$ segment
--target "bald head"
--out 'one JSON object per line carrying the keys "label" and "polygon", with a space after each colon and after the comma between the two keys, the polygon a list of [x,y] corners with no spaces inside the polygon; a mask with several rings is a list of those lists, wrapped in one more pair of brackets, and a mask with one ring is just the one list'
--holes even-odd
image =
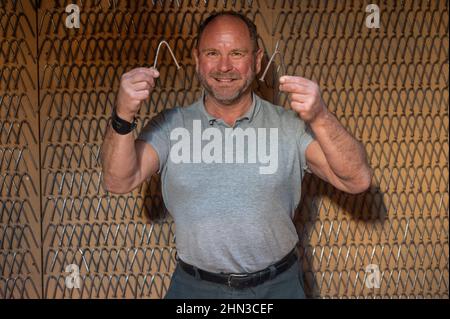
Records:
{"label": "bald head", "polygon": [[258,36],[256,27],[254,23],[249,19],[245,16],[235,12],[231,11],[223,11],[214,14],[210,16],[200,24],[196,45],[197,49],[199,48],[202,39],[205,32],[209,32],[208,29],[212,29],[211,33],[212,32],[216,32],[218,28],[226,26],[228,28],[238,29],[245,38],[252,42],[254,52],[258,50],[258,44],[257,40]]}

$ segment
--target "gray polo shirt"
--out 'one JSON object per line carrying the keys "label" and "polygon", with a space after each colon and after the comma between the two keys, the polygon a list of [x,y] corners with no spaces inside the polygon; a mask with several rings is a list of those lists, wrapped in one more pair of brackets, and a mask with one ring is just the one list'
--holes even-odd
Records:
{"label": "gray polo shirt", "polygon": [[178,256],[185,262],[211,272],[240,273],[261,270],[285,256],[298,243],[298,236],[292,220],[301,195],[301,182],[306,168],[305,149],[313,139],[310,131],[295,112],[274,105],[253,94],[253,104],[247,113],[237,120],[234,127],[228,126],[225,122],[210,115],[204,107],[203,97],[188,107],[177,107],[161,112],[146,125],[138,137],[152,145],[159,157],[163,200],[175,223],[175,232]]}

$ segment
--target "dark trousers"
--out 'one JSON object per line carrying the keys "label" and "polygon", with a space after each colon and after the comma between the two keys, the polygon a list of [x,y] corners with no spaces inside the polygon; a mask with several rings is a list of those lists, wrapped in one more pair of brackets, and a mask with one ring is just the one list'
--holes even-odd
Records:
{"label": "dark trousers", "polygon": [[167,299],[304,299],[305,297],[302,278],[297,261],[287,270],[274,278],[254,287],[240,289],[228,287],[229,286],[199,279],[198,272],[195,277],[187,273],[178,265],[173,274],[171,283],[165,297]]}

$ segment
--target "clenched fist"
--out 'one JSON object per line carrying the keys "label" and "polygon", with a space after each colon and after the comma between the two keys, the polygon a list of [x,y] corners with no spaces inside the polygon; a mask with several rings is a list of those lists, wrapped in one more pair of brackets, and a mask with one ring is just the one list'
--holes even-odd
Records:
{"label": "clenched fist", "polygon": [[280,85],[279,89],[284,92],[289,93],[291,109],[298,113],[301,119],[308,123],[313,122],[318,116],[327,112],[326,106],[322,100],[319,87],[316,83],[308,79],[296,76],[282,76],[279,81]]}
{"label": "clenched fist", "polygon": [[120,86],[117,97],[116,104],[116,112],[119,117],[132,123],[134,117],[139,110],[140,104],[142,101],[148,98],[155,85],[155,78],[159,77],[159,72],[154,68],[148,68],[140,67],[123,74],[120,81]]}

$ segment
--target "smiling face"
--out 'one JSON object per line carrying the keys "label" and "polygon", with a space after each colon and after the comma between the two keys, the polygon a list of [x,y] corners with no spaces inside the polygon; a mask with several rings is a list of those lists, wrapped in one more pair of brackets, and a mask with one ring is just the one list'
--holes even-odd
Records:
{"label": "smiling face", "polygon": [[198,47],[194,49],[194,56],[196,63],[196,73],[202,85],[210,96],[222,105],[230,105],[236,103],[246,94],[250,94],[250,86],[261,67],[262,49],[256,51],[246,24],[237,17],[229,16],[219,16],[212,21],[204,30],[200,39]]}

